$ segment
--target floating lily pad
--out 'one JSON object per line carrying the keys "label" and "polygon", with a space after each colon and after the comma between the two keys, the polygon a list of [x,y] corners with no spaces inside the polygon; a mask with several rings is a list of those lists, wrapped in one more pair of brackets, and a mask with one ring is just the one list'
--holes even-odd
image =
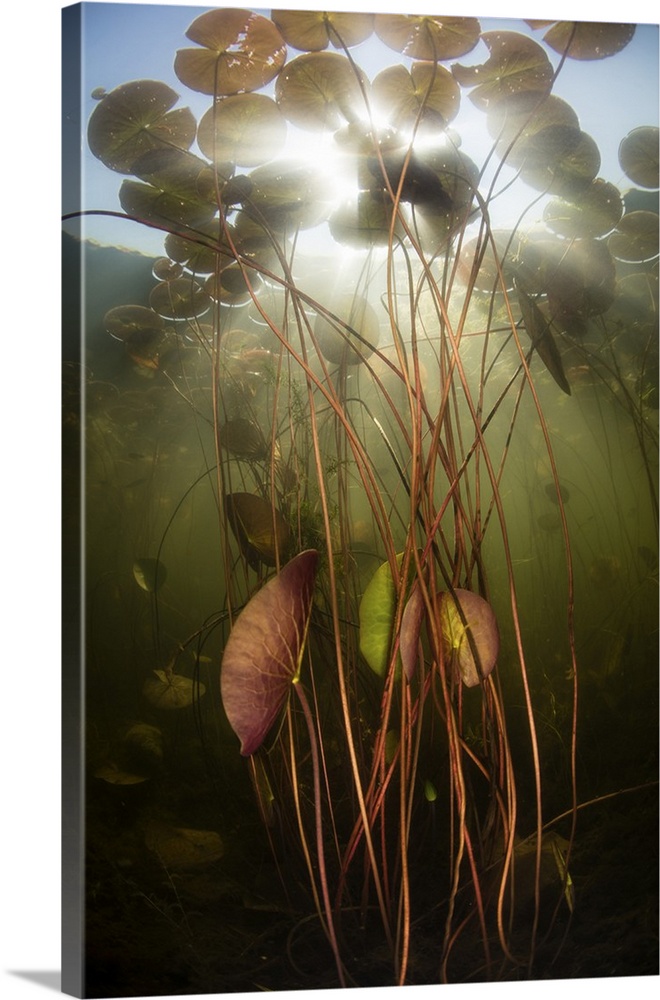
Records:
{"label": "floating lily pad", "polygon": [[217,101],[202,117],[199,123],[197,138],[200,149],[211,161],[231,161],[240,166],[257,166],[274,157],[283,147],[286,137],[286,122],[277,105],[271,98],[261,94],[240,94]]}
{"label": "floating lily pad", "polygon": [[389,122],[396,128],[411,127],[426,122],[433,126],[443,128],[457,116],[460,106],[460,89],[451,73],[444,67],[422,62],[414,63],[409,70],[401,65],[389,66],[375,77],[372,86],[372,94],[374,105],[387,115]]}
{"label": "floating lily pad", "polygon": [[440,620],[445,658],[453,662],[464,684],[468,687],[473,687],[489,676],[496,664],[499,651],[499,632],[495,616],[489,604],[477,594],[463,589],[456,589],[453,596],[448,592],[443,592],[439,595],[440,603]]}
{"label": "floating lily pad", "polygon": [[122,183],[119,194],[121,206],[127,214],[159,224],[166,228],[171,228],[173,224],[183,224],[195,227],[208,223],[216,213],[215,191],[205,192],[202,180],[209,168],[205,161],[191,154],[171,149],[149,151],[133,164],[133,171],[140,181],[126,180]]}
{"label": "floating lily pad", "polygon": [[369,191],[360,191],[356,200],[346,201],[333,213],[328,221],[330,231],[334,239],[340,244],[357,248],[364,248],[374,246],[387,246],[392,229],[395,240],[403,235],[402,223],[397,217],[392,228],[392,220],[394,210],[392,201],[386,193],[379,198]]}
{"label": "floating lily pad", "polygon": [[489,50],[490,56],[484,64],[475,66],[452,65],[452,71],[460,86],[474,88],[469,97],[480,110],[488,110],[515,94],[532,92],[542,94],[550,93],[554,71],[545,51],[539,44],[525,35],[509,31],[489,31],[482,34],[481,38]]}
{"label": "floating lily pad", "polygon": [[303,54],[288,62],[276,81],[275,94],[278,106],[285,117],[300,128],[314,131],[329,130],[334,131],[346,123],[364,116],[366,111],[364,97],[358,81],[362,81],[363,88],[368,86],[368,80],[361,72],[353,67],[345,55],[329,52]]}
{"label": "floating lily pad", "polygon": [[271,17],[287,43],[294,48],[308,52],[325,50],[330,44],[337,48],[348,48],[360,44],[372,35],[374,27],[374,14],[368,13],[334,12],[318,11],[272,10]]}
{"label": "floating lily pad", "polygon": [[570,58],[578,60],[595,60],[610,57],[625,48],[632,39],[635,32],[635,24],[587,22],[557,21],[543,36],[544,42],[561,55],[565,53]]}
{"label": "floating lily pad", "polygon": [[621,218],[624,210],[623,200],[617,186],[600,179],[595,179],[590,186],[580,193],[580,198],[574,201],[554,200],[545,207],[543,217],[548,228],[559,235],[570,238],[600,237],[606,235],[614,229]]}
{"label": "floating lily pad", "polygon": [[487,127],[492,138],[496,140],[495,151],[499,157],[504,158],[512,166],[521,167],[525,161],[525,142],[532,136],[552,126],[565,126],[579,131],[579,119],[573,108],[564,100],[552,94],[546,96],[544,92],[530,91],[513,94],[489,107],[487,117]]}
{"label": "floating lily pad", "polygon": [[187,38],[203,47],[182,49],[177,52],[174,65],[175,72],[179,79],[192,90],[216,96],[230,95],[257,90],[269,83],[280,71],[286,59],[286,45],[277,27],[270,19],[249,10],[231,8],[211,10],[196,18],[186,32]]}
{"label": "floating lily pad", "polygon": [[165,710],[176,710],[188,707],[197,699],[205,694],[205,685],[182,675],[175,674],[170,670],[155,669],[153,672],[154,676],[146,681],[143,687],[143,693],[146,699],[155,707]]}
{"label": "floating lily pad", "polygon": [[112,170],[128,174],[132,172],[134,163],[149,150],[175,147],[188,150],[195,138],[196,120],[188,108],[171,110],[178,99],[177,93],[164,83],[148,80],[125,83],[102,97],[90,118],[88,128],[88,141],[92,153]]}
{"label": "floating lily pad", "polygon": [[526,183],[538,190],[558,195],[565,198],[581,198],[583,193],[595,179],[601,166],[601,157],[596,143],[587,133],[569,126],[553,125],[533,134],[521,145],[520,154],[523,158],[521,176]]}
{"label": "floating lily pad", "polygon": [[476,18],[396,14],[377,14],[375,20],[375,29],[378,36],[388,47],[414,59],[437,61],[460,57],[471,51],[478,43],[481,31],[480,23]]}
{"label": "floating lily pad", "polygon": [[224,650],[221,667],[221,694],[224,708],[231,726],[241,742],[241,753],[246,756],[251,755],[260,747],[285,704],[293,684],[298,682],[312,606],[314,584],[318,562],[318,552],[310,548],[296,556],[252,597],[235,622]]}
{"label": "floating lily pad", "polygon": [[612,254],[616,259],[628,262],[641,262],[651,260],[658,256],[659,246],[659,219],[658,214],[644,211],[638,211],[624,215],[615,230],[608,239],[608,245]]}
{"label": "floating lily pad", "polygon": [[621,142],[618,153],[619,162],[627,177],[640,187],[655,190],[660,186],[659,173],[659,138],[660,130],[656,127],[645,126],[637,128],[630,132]]}
{"label": "floating lily pad", "polygon": [[[312,228],[327,218],[332,204],[332,191],[328,177],[324,176],[322,166],[313,167],[290,160],[278,161],[259,167],[250,173],[251,188],[249,196],[243,203],[243,213],[258,222],[263,220],[274,231],[294,232],[298,229]],[[237,231],[240,235],[240,226],[237,221]]]}

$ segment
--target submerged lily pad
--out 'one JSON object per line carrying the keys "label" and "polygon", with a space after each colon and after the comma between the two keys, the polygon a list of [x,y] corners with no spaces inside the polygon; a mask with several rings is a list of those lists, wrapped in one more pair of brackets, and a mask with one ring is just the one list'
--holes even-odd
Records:
{"label": "submerged lily pad", "polygon": [[563,126],[579,130],[579,119],[573,108],[567,102],[553,94],[548,95],[534,91],[511,94],[512,95],[488,108],[487,127],[490,134],[496,142],[495,151],[500,158],[505,158],[510,165],[518,167],[523,165],[526,155],[526,141],[532,136],[550,127]]}
{"label": "submerged lily pad", "polygon": [[208,11],[195,19],[186,32],[187,38],[203,47],[182,49],[177,52],[174,65],[175,73],[185,85],[198,92],[217,96],[230,95],[257,90],[269,83],[280,71],[286,59],[286,45],[277,27],[270,19],[249,10],[230,8]]}
{"label": "submerged lily pad", "polygon": [[262,431],[258,425],[249,419],[238,417],[228,421],[219,427],[218,435],[221,446],[238,457],[259,460],[263,460],[268,457],[269,450]]}
{"label": "submerged lily pad", "polygon": [[113,337],[124,342],[130,341],[137,336],[157,336],[163,332],[164,327],[163,318],[151,309],[137,305],[125,305],[112,308],[105,314],[103,322],[108,333]]}
{"label": "submerged lily pad", "polygon": [[346,295],[336,302],[330,302],[329,307],[330,312],[337,316],[336,320],[323,314],[318,315],[313,328],[318,347],[324,358],[334,364],[356,365],[371,355],[379,340],[380,332],[380,324],[376,313],[365,297]]}
{"label": "submerged lily pad", "polygon": [[151,593],[157,592],[164,583],[167,576],[167,570],[164,564],[160,560],[151,558],[136,559],[133,565],[133,575],[140,588]]}
{"label": "submerged lily pad", "polygon": [[613,230],[623,215],[624,207],[623,200],[617,186],[598,178],[590,186],[580,193],[579,199],[574,201],[554,200],[545,207],[543,215],[544,221],[552,231],[562,236],[570,238],[601,237]]}
{"label": "submerged lily pad", "polygon": [[170,669],[166,670],[155,669],[153,672],[154,676],[146,681],[143,686],[143,693],[147,700],[155,707],[166,710],[175,710],[192,705],[194,701],[205,694],[205,685],[200,682],[196,682],[185,676],[176,674]]}
{"label": "submerged lily pad", "polygon": [[150,305],[155,312],[168,319],[187,319],[204,315],[209,309],[211,305],[211,299],[208,293],[196,282],[191,278],[182,278],[167,282],[161,282],[152,289],[149,298]]}
{"label": "submerged lily pad", "polygon": [[241,753],[246,756],[251,755],[260,747],[285,704],[293,684],[298,681],[312,606],[314,584],[318,562],[318,551],[311,549],[301,553],[285,565],[278,575],[269,580],[250,600],[234,623],[223,654],[220,680],[223,705],[231,726],[241,742]]}
{"label": "submerged lily pad", "polygon": [[476,686],[491,673],[496,664],[499,651],[499,631],[493,610],[485,600],[475,593],[462,589],[455,589],[453,597],[450,592],[443,592],[439,595],[440,603],[440,620],[445,658],[452,660],[464,684],[468,687]]}
{"label": "submerged lily pad", "polygon": [[165,867],[172,870],[184,869],[200,865],[208,865],[224,855],[224,844],[218,833],[214,831],[169,826],[165,824],[151,822],[147,827],[145,834],[145,843],[148,849],[156,854]]}
{"label": "submerged lily pad", "polygon": [[[385,676],[389,661],[396,601],[396,587],[389,562],[385,562],[375,572],[365,590],[359,605],[359,648],[372,671],[381,677]],[[401,566],[402,554],[397,555],[397,564]]]}
{"label": "submerged lily pad", "polygon": [[583,193],[596,178],[601,164],[600,152],[593,138],[579,129],[554,124],[532,135],[521,146],[520,153],[523,157],[521,176],[525,182],[537,190],[558,195],[565,198],[581,198]]}
{"label": "submerged lily pad", "polygon": [[260,563],[274,567],[278,558],[285,559],[291,542],[291,532],[288,524],[278,509],[258,495],[242,492],[235,492],[224,497],[228,519],[244,555],[251,566],[257,570]]}
{"label": "submerged lily pad", "polygon": [[188,150],[195,138],[196,124],[194,116],[188,108],[172,109],[178,98],[177,93],[164,83],[150,80],[140,80],[123,84],[104,96],[90,117],[88,128],[88,140],[91,152],[109,168],[121,173],[131,173],[135,162],[145,153],[151,150],[176,147],[183,150]]}

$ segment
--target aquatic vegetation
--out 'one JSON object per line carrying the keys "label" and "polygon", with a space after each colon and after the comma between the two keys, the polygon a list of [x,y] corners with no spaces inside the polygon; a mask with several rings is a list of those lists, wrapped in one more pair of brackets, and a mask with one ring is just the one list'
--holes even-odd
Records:
{"label": "aquatic vegetation", "polygon": [[[398,984],[551,975],[579,902],[573,883],[583,804],[610,791],[597,725],[582,694],[656,658],[658,391],[658,126],[644,121],[620,139],[617,176],[601,176],[602,151],[581,125],[580,110],[556,92],[568,65],[616,60],[635,37],[635,25],[532,21],[493,31],[478,18],[222,8],[195,17],[173,62],[182,95],[157,80],[137,80],[96,94],[86,136],[93,156],[120,177],[118,218],[163,233],[163,249],[136,293],[119,283],[103,306],[98,366],[80,377],[88,405],[88,491],[96,498],[89,552],[99,577],[93,624],[95,707],[103,718],[109,690],[121,683],[122,719],[146,709],[183,755],[209,767],[196,781],[195,800],[212,803],[223,780],[227,830],[198,818],[149,816],[144,843],[177,876],[236,854],[252,822],[281,879],[281,905],[291,917],[284,950],[294,968],[311,941],[330,955],[314,986]],[[185,764],[163,754],[172,801],[189,780]],[[653,753],[635,749],[625,781],[643,784]],[[637,702],[653,703],[657,672],[639,669]],[[128,782],[132,772],[111,760],[96,772],[106,783]],[[613,633],[626,635],[612,671],[601,668]],[[499,208],[514,193],[514,211]]]}

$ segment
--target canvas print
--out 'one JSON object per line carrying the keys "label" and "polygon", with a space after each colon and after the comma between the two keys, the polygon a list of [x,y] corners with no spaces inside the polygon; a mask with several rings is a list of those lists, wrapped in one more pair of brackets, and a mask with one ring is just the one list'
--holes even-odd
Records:
{"label": "canvas print", "polygon": [[658,24],[498,18],[432,13],[82,3],[63,9],[63,214],[64,991],[82,997],[120,997],[650,976],[658,973]]}

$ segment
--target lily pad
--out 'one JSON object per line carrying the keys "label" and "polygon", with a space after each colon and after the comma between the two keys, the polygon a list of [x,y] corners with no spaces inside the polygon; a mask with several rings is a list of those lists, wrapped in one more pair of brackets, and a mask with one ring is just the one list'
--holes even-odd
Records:
{"label": "lily pad", "polygon": [[133,575],[140,588],[150,593],[156,593],[164,583],[167,577],[167,570],[164,564],[157,559],[148,558],[136,559],[133,565]]}
{"label": "lily pad", "polygon": [[220,836],[214,831],[169,826],[165,824],[152,822],[147,825],[145,833],[145,843],[148,849],[157,855],[162,864],[168,869],[175,871],[212,863],[224,855],[224,844]]}
{"label": "lily pad", "polygon": [[196,125],[195,117],[188,108],[172,109],[178,98],[177,93],[164,83],[150,80],[139,80],[124,84],[103,96],[90,118],[88,128],[88,140],[91,152],[112,170],[127,174],[132,173],[134,163],[145,153],[151,150],[176,147],[187,151],[195,139]]}
{"label": "lily pad", "polygon": [[480,23],[476,18],[396,14],[384,14],[376,14],[375,29],[378,37],[390,48],[414,59],[440,61],[461,56],[471,51],[478,43],[481,31]]}
{"label": "lily pad", "polygon": [[453,76],[446,68],[423,62],[416,62],[408,69],[400,64],[386,68],[375,77],[372,86],[372,94],[374,105],[387,115],[389,121],[396,129],[414,126],[419,122],[443,128],[457,116],[460,105],[460,89]]}
{"label": "lily pad", "polygon": [[282,10],[272,10],[271,15],[272,21],[278,28],[287,43],[294,48],[308,52],[325,50],[330,44],[337,48],[348,48],[360,44],[372,35],[374,28],[374,15],[370,13]]}
{"label": "lily pad", "polygon": [[164,330],[163,318],[151,309],[138,305],[124,305],[112,308],[105,314],[103,322],[106,330],[113,337],[124,342],[130,341],[137,336],[159,336]]}
{"label": "lily pad", "polygon": [[337,319],[319,313],[314,326],[314,332],[318,347],[324,358],[334,364],[356,365],[372,354],[379,341],[380,325],[377,314],[365,297],[357,295],[353,296],[347,295],[335,302],[330,301],[329,308]]}
{"label": "lily pad", "polygon": [[616,259],[628,262],[641,262],[654,259],[658,256],[659,246],[658,232],[659,228],[659,219],[656,213],[644,211],[639,211],[625,214],[608,240],[608,245],[611,253]]}
{"label": "lily pad", "polygon": [[368,80],[360,70],[355,68],[344,54],[328,52],[302,54],[289,62],[276,80],[275,94],[278,106],[285,117],[300,128],[315,131],[329,130],[334,131],[346,123],[364,117],[366,111],[363,92],[360,86],[368,87]]}
{"label": "lily pad", "polygon": [[174,65],[175,73],[184,84],[194,91],[217,96],[230,95],[257,90],[269,83],[280,71],[286,59],[286,45],[277,27],[270,19],[249,10],[231,8],[207,11],[193,21],[186,33],[188,38],[204,47],[182,49],[177,52]]}
{"label": "lily pad", "polygon": [[515,94],[526,93],[548,94],[552,85],[554,71],[546,53],[540,45],[527,36],[511,31],[489,31],[482,34],[481,38],[489,50],[490,56],[484,64],[475,66],[452,65],[452,71],[460,86],[474,88],[469,97],[480,110],[488,110]]}
{"label": "lily pad", "polygon": [[619,162],[627,177],[642,188],[657,190],[660,185],[659,174],[659,138],[660,130],[656,127],[645,126],[634,129],[621,142],[618,153]]}
{"label": "lily pad", "polygon": [[310,548],[295,557],[253,596],[235,621],[223,654],[220,680],[222,701],[229,723],[241,742],[241,754],[249,756],[259,749],[285,704],[293,684],[298,682],[312,606],[314,584],[318,562],[318,552]]}
{"label": "lily pad", "polygon": [[499,631],[494,613],[488,602],[475,593],[462,589],[456,589],[453,595],[449,592],[443,592],[439,595],[440,603],[440,622],[445,657],[453,662],[464,684],[468,687],[476,686],[489,676],[496,664],[499,651]]}
{"label": "lily pad", "polygon": [[635,24],[613,23],[558,21],[543,36],[544,42],[561,55],[565,53],[570,58],[578,60],[596,60],[610,57],[625,48],[633,38],[635,31]]}
{"label": "lily pad", "polygon": [[197,138],[201,151],[213,162],[232,161],[238,166],[253,167],[273,158],[283,147],[286,137],[286,122],[277,105],[271,98],[261,94],[240,94],[217,101],[202,117],[199,123]]}
{"label": "lily pad", "polygon": [[256,570],[261,562],[267,566],[275,566],[278,555],[281,560],[286,557],[291,541],[291,532],[288,524],[280,512],[268,502],[258,495],[242,492],[235,492],[224,497],[229,521],[243,553],[249,564]]}
{"label": "lily pad", "polygon": [[205,685],[199,682],[195,682],[186,676],[176,674],[170,669],[164,670],[156,669],[152,672],[154,676],[146,681],[143,686],[143,693],[145,697],[154,707],[168,711],[189,707],[197,699],[205,694]]}
{"label": "lily pad", "polygon": [[580,193],[580,198],[574,201],[554,200],[545,207],[543,217],[548,228],[559,235],[570,238],[594,238],[604,236],[613,230],[623,215],[624,207],[623,200],[617,186],[597,178],[590,186]]}
{"label": "lily pad", "polygon": [[209,295],[192,277],[182,278],[171,281],[159,282],[152,290],[149,297],[149,302],[152,309],[161,316],[167,319],[187,319],[204,315],[209,309],[211,305],[211,299]]}
{"label": "lily pad", "polygon": [[[389,562],[384,562],[375,572],[365,590],[359,605],[359,649],[372,671],[381,677],[385,676],[389,662],[396,601],[396,587]],[[397,564],[401,566],[402,554],[397,555]]]}

